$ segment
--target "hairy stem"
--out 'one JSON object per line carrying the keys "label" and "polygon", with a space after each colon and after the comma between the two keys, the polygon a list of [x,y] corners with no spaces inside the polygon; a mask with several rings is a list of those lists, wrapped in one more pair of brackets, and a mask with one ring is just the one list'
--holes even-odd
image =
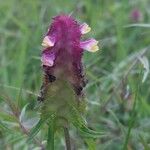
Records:
{"label": "hairy stem", "polygon": [[71,150],[71,145],[69,133],[68,128],[64,127],[64,133],[65,137],[66,147],[67,150]]}
{"label": "hairy stem", "polygon": [[54,150],[54,132],[55,134],[54,127],[54,121],[55,120],[51,121],[48,129],[48,133],[47,144],[47,150]]}

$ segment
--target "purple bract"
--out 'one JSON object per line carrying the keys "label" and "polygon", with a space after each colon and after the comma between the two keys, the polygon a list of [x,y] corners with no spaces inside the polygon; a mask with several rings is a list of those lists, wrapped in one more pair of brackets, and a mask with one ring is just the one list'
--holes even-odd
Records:
{"label": "purple bract", "polygon": [[77,94],[80,95],[80,93],[78,93],[78,89],[82,89],[85,84],[83,71],[82,62],[82,57],[84,50],[91,51],[89,52],[94,52],[98,50],[97,41],[93,38],[86,41],[81,41],[81,36],[86,33],[90,31],[90,28],[86,23],[80,24],[70,16],[66,15],[61,15],[54,18],[53,17],[53,21],[49,28],[47,33],[44,38],[42,45],[44,48],[42,52],[42,56],[41,58],[42,64],[44,71],[47,76],[53,76],[57,79],[62,79],[68,81],[74,87]]}

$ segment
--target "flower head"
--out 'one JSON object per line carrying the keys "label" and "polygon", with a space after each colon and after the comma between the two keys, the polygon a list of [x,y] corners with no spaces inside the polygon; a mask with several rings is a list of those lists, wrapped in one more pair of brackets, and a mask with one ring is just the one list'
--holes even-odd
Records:
{"label": "flower head", "polygon": [[44,48],[42,52],[42,56],[41,59],[43,68],[46,75],[53,76],[57,79],[61,79],[65,80],[71,84],[74,88],[75,91],[77,95],[82,95],[82,90],[85,85],[85,83],[82,64],[82,56],[84,51],[94,52],[98,50],[99,49],[97,45],[98,43],[99,42],[94,39],[90,39],[86,41],[81,41],[81,39],[82,35],[88,33],[91,29],[86,23],[80,24],[70,16],[66,15],[61,15],[53,18],[53,21],[49,28],[47,33],[44,37],[42,44]]}
{"label": "flower head", "polygon": [[142,20],[142,12],[137,8],[136,8],[132,10],[130,16],[130,17],[133,22],[138,22]]}

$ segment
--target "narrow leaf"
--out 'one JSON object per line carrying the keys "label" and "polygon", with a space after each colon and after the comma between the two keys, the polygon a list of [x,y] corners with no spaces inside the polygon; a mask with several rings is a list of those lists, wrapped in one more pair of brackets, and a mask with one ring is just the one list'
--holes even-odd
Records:
{"label": "narrow leaf", "polygon": [[137,24],[139,23],[135,24],[130,24],[125,26],[125,28],[133,27],[137,27],[150,28],[150,24],[142,23]]}
{"label": "narrow leaf", "polygon": [[145,139],[140,135],[140,140],[143,146],[144,146],[144,150],[150,150],[150,146],[146,143]]}
{"label": "narrow leaf", "polygon": [[29,138],[28,138],[27,142],[29,142],[37,135],[41,128],[44,123],[45,123],[46,119],[40,119],[38,123],[37,123],[35,127],[32,128],[29,134]]}
{"label": "narrow leaf", "polygon": [[84,140],[88,146],[88,149],[91,150],[96,150],[96,144],[94,140],[92,139],[86,138],[88,139],[84,139]]}
{"label": "narrow leaf", "polygon": [[25,120],[25,113],[27,108],[29,104],[28,102],[23,108],[20,114],[19,118],[20,122],[24,122],[22,121]]}
{"label": "narrow leaf", "polygon": [[5,125],[1,120],[0,123],[0,128],[10,133],[13,133],[12,130],[11,130],[6,126]]}
{"label": "narrow leaf", "polygon": [[142,64],[144,69],[144,73],[142,81],[142,83],[144,83],[149,73],[149,62],[147,57],[143,56],[144,57],[139,57],[139,59]]}

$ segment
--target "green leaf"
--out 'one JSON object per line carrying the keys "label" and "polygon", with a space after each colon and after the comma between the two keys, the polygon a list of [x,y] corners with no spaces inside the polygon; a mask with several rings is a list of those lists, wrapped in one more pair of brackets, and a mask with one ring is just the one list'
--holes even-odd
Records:
{"label": "green leaf", "polygon": [[11,144],[15,143],[14,144],[17,142],[19,142],[25,139],[26,137],[26,135],[23,135],[19,133],[15,134],[17,133],[13,134],[11,134],[11,138],[7,140],[7,143]]}
{"label": "green leaf", "polygon": [[[132,109],[131,116],[129,120],[128,128],[127,132],[125,136],[125,140],[123,146],[123,150],[126,150],[127,148],[131,133],[136,120],[137,119],[136,114],[136,109],[137,101],[139,98],[139,91],[141,84],[139,82],[136,88],[134,101]],[[140,79],[138,80],[140,81]]]}
{"label": "green leaf", "polygon": [[145,56],[141,56],[143,57],[139,57],[139,59],[142,64],[144,69],[144,73],[142,81],[142,83],[144,83],[148,76],[149,72],[149,61],[147,57]]}
{"label": "green leaf", "polygon": [[142,23],[136,23],[134,24],[130,24],[125,26],[126,28],[133,27],[137,27],[150,28],[150,24]]}
{"label": "green leaf", "polygon": [[22,121],[25,120],[25,113],[27,108],[29,104],[28,102],[23,108],[20,114],[19,118],[20,122],[24,122]]}
{"label": "green leaf", "polygon": [[11,122],[17,122],[17,120],[15,116],[10,113],[5,113],[7,112],[0,111],[0,120],[3,120]]}
{"label": "green leaf", "polygon": [[108,109],[109,114],[110,113],[117,123],[119,128],[120,128],[123,134],[125,135],[125,128],[121,122],[119,120],[115,113],[110,109]]}
{"label": "green leaf", "polygon": [[140,136],[140,140],[143,146],[144,146],[144,150],[150,150],[150,148],[148,144],[146,142],[144,138],[140,135],[139,138]]}
{"label": "green leaf", "polygon": [[87,138],[85,139],[84,140],[87,145],[89,150],[96,150],[96,145],[94,140],[92,139]]}
{"label": "green leaf", "polygon": [[92,130],[85,125],[82,125],[82,127],[79,127],[79,130],[81,134],[83,137],[94,138],[99,138],[107,135],[105,134],[107,133],[101,132],[100,132]]}
{"label": "green leaf", "polygon": [[37,134],[40,130],[42,126],[45,122],[47,119],[40,119],[38,123],[37,123],[35,127],[32,128],[29,134],[29,139],[28,137],[27,142],[30,142]]}
{"label": "green leaf", "polygon": [[104,136],[106,136],[106,132],[104,135],[104,132],[100,132],[89,129],[86,125],[86,124],[85,120],[75,107],[72,106],[72,108],[70,112],[72,113],[72,118],[71,118],[73,123],[75,127],[79,129],[79,130],[82,135],[82,136],[92,138],[98,138]]}
{"label": "green leaf", "polygon": [[5,125],[1,120],[0,123],[0,128],[10,133],[13,133],[13,131],[11,130],[6,126]]}

